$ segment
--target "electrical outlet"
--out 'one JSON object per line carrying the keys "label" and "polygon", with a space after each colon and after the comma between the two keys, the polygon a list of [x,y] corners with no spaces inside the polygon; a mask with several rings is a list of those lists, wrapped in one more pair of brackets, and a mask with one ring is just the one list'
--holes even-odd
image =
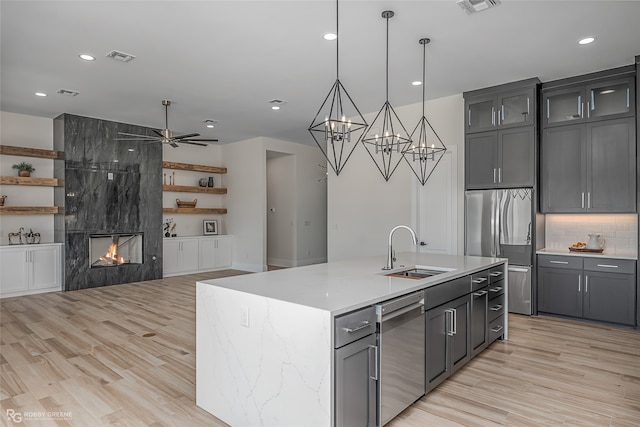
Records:
{"label": "electrical outlet", "polygon": [[241,310],[241,326],[248,327],[246,328],[250,327],[250,319],[249,308],[247,307],[242,307]]}

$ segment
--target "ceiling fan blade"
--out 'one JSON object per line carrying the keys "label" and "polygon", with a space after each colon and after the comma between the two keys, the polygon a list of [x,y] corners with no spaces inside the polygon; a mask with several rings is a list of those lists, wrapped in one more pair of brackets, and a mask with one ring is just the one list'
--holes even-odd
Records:
{"label": "ceiling fan blade", "polygon": [[[219,142],[219,140],[217,139],[199,139],[189,138],[188,141],[205,142]],[[186,140],[182,140],[183,142]]]}
{"label": "ceiling fan blade", "polygon": [[137,141],[147,143],[158,142],[162,141],[161,140],[157,138],[151,139],[143,139],[132,137],[134,138],[115,138],[112,140],[119,141]]}
{"label": "ceiling fan blade", "polygon": [[195,142],[191,142],[191,140],[181,140],[180,143],[183,144],[187,144],[201,146],[207,146],[209,145],[205,143]]}
{"label": "ceiling fan blade", "polygon": [[168,144],[175,148],[178,148],[179,146],[179,145],[172,141]]}
{"label": "ceiling fan blade", "polygon": [[153,136],[136,134],[122,132],[118,132],[119,135],[130,136],[139,138],[144,139],[158,139],[158,137],[157,136]]}
{"label": "ceiling fan blade", "polygon": [[197,133],[193,133],[191,134],[187,134],[173,137],[173,139],[179,140],[187,138],[196,137],[201,135]]}
{"label": "ceiling fan blade", "polygon": [[151,130],[157,135],[161,137],[163,136],[162,133],[154,129]]}

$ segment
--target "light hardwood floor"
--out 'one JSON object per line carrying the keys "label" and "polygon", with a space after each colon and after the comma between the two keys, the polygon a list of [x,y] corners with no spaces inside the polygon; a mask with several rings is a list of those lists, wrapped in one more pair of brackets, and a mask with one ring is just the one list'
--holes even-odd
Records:
{"label": "light hardwood floor", "polygon": [[[222,422],[195,405],[195,281],[243,272],[228,270],[222,272],[208,273],[79,291],[1,299],[0,324],[0,425],[33,426],[96,426],[105,425],[140,426],[225,426]],[[392,427],[487,426],[497,425],[526,426],[560,425],[573,426],[640,426],[640,332],[561,319],[510,315],[510,341],[495,343],[433,392],[416,403],[388,425]],[[36,416],[41,412],[58,412],[39,421],[25,419],[15,423],[6,413]]]}

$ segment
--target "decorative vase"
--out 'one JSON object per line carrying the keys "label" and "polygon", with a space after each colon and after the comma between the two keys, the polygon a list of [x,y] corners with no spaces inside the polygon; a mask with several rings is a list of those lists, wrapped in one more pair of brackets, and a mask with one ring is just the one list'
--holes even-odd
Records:
{"label": "decorative vase", "polygon": [[214,176],[213,178],[212,176],[208,178],[208,187],[214,187]]}
{"label": "decorative vase", "polygon": [[208,179],[206,178],[200,178],[199,182],[199,186],[202,187],[207,187],[208,185]]}
{"label": "decorative vase", "polygon": [[19,170],[18,172],[18,176],[23,177],[30,177],[30,171],[26,170]]}

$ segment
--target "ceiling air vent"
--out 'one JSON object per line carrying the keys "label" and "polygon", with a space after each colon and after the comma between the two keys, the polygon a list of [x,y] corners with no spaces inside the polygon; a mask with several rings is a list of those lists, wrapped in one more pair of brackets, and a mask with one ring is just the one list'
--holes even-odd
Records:
{"label": "ceiling air vent", "polygon": [[79,95],[79,92],[74,91],[65,89],[60,89],[56,92],[59,94],[65,95],[68,96],[75,96]]}
{"label": "ceiling air vent", "polygon": [[126,63],[131,61],[131,60],[135,59],[135,56],[133,55],[118,51],[114,50],[110,52],[105,56],[115,60]]}
{"label": "ceiling air vent", "polygon": [[498,6],[502,3],[501,0],[458,0],[457,4],[469,15],[489,9]]}

